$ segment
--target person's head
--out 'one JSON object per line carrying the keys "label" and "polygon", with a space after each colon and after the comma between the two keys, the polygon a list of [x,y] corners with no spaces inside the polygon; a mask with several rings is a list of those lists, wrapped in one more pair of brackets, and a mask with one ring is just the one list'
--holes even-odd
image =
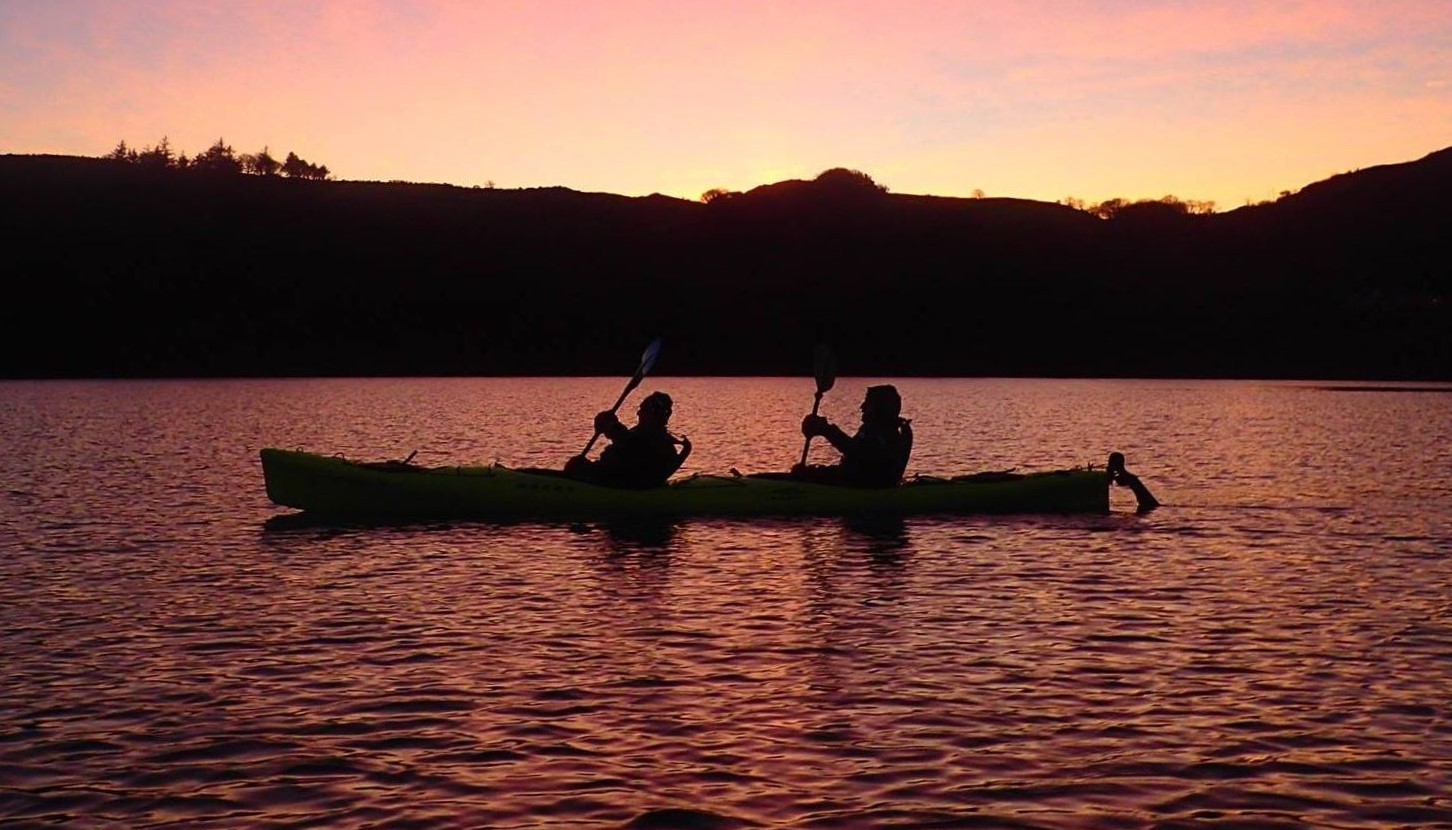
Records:
{"label": "person's head", "polygon": [[901,398],[895,387],[891,385],[868,386],[861,407],[862,419],[864,423],[895,424],[901,412]]}
{"label": "person's head", "polygon": [[658,391],[647,396],[641,403],[638,410],[638,421],[641,425],[654,426],[663,428],[667,425],[672,413],[672,400],[666,393]]}

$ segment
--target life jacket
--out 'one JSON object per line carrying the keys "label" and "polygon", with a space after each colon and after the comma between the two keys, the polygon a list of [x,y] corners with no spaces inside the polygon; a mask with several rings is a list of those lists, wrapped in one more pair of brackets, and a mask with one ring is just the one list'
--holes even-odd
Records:
{"label": "life jacket", "polygon": [[911,447],[901,429],[895,426],[886,427],[864,424],[852,438],[850,447],[843,455],[841,466],[843,484],[860,487],[894,487],[900,483],[906,466]]}
{"label": "life jacket", "polygon": [[607,486],[641,489],[663,486],[669,477],[678,468],[676,445],[669,433],[663,429],[653,429],[639,425],[631,428],[618,440],[613,440],[602,453],[596,465],[593,478],[597,483]]}

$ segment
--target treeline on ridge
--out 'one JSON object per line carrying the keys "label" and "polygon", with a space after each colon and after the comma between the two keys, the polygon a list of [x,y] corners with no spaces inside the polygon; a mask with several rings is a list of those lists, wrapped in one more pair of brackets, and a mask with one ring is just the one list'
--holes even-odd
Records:
{"label": "treeline on ridge", "polygon": [[[1144,199],[1132,200],[1116,197],[1095,204],[1073,197],[1063,198],[1059,203],[1104,219],[1111,219],[1121,216],[1167,216],[1174,217],[1211,214],[1217,210],[1214,200],[1185,200],[1173,195],[1167,195],[1157,199]],[[889,188],[878,183],[869,174],[851,168],[832,168],[821,173],[813,180],[821,191],[844,196],[886,194]],[[722,188],[711,188],[701,194],[700,201],[707,204],[722,203],[741,196],[743,192]],[[983,199],[988,197],[981,189],[974,189],[972,198]],[[1293,194],[1289,191],[1283,191],[1282,199]]]}
{"label": "treeline on ridge", "polygon": [[204,171],[213,173],[270,176],[279,175],[292,178],[324,180],[332,175],[326,165],[315,165],[300,158],[293,152],[289,152],[283,161],[278,161],[266,146],[256,153],[239,154],[221,138],[206,150],[193,157],[173,151],[167,137],[163,137],[155,146],[149,145],[138,150],[128,146],[123,138],[104,159],[133,164],[146,169],[171,169]]}
{"label": "treeline on ridge", "polygon": [[890,193],[856,171],[770,184],[707,202],[656,196],[636,198],[555,188],[513,189],[348,181],[293,187],[279,175],[196,176],[91,158],[0,155],[0,197],[26,208],[11,222],[10,297],[23,322],[0,332],[0,377],[595,374],[627,372],[651,337],[665,337],[661,374],[808,374],[814,344],[831,342],[844,375],[1408,378],[1452,378],[1452,251],[1451,148],[1417,161],[1342,174],[1266,204],[1207,214],[1172,205],[1120,209],[1106,218],[1067,204],[1003,198],[954,198]]}

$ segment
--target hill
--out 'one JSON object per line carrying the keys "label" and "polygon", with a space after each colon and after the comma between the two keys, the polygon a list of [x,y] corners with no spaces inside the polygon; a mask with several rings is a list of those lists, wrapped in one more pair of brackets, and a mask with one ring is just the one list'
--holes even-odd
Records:
{"label": "hill", "polygon": [[833,342],[844,374],[1452,379],[1451,228],[1451,147],[1415,161],[1337,175],[1275,202],[1204,216],[1140,204],[1106,219],[1053,203],[891,194],[842,178],[782,182],[702,203],[657,196],[635,198],[554,188],[507,190],[402,183],[336,182],[147,169],[103,159],[0,155],[0,195],[12,207],[8,278],[13,313],[0,339],[0,377],[576,374],[622,374],[653,335],[669,343],[657,372],[668,374],[807,374],[814,342]]}

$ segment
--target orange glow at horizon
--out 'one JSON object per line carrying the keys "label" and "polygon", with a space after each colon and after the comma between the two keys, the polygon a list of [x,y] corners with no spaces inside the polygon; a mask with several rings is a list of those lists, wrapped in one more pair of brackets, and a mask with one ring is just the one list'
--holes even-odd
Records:
{"label": "orange glow at horizon", "polygon": [[194,155],[221,137],[241,152],[295,152],[345,178],[527,187],[561,185],[579,190],[695,198],[712,187],[739,190],[837,167],[861,169],[894,192],[1096,201],[1177,196],[1234,208],[1351,169],[1412,160],[1452,144],[1452,19],[1443,0],[1396,0],[1372,8],[1350,0],[1274,4],[1209,2],[963,3],[917,0],[886,10],[864,0],[795,3],[628,0],[611,4],[369,1],[209,6],[162,0],[139,7],[91,0],[0,6],[0,152],[103,155],[121,139],[140,147],[167,137],[173,147]]}

